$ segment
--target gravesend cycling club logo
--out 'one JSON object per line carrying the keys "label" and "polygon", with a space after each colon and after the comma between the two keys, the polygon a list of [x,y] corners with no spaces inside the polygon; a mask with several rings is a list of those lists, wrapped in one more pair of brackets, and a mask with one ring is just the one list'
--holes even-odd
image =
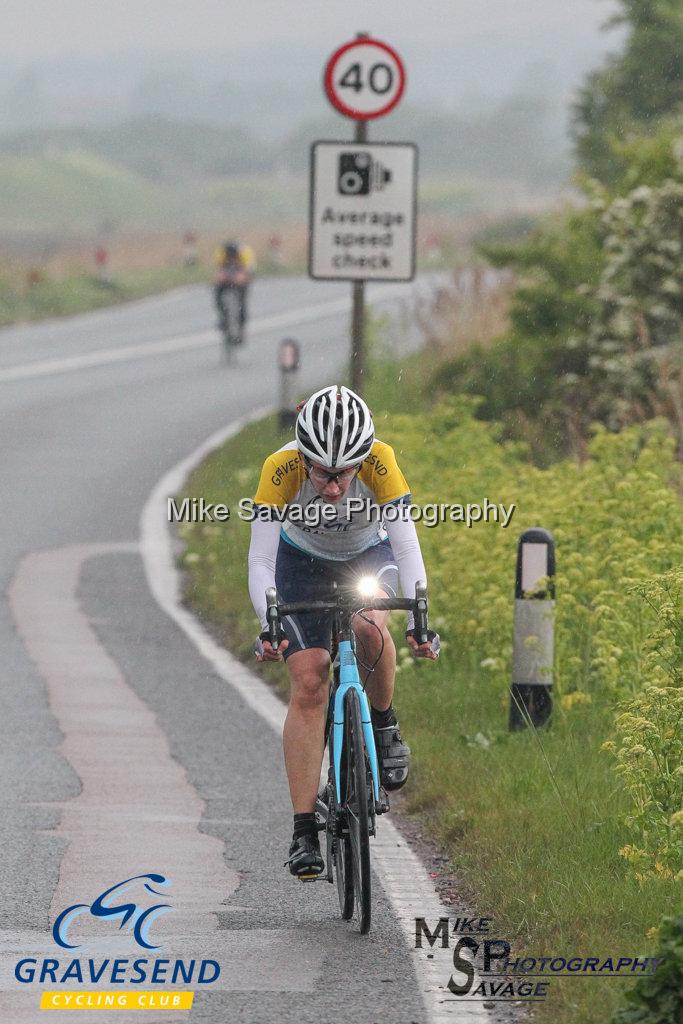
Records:
{"label": "gravesend cycling club logo", "polygon": [[[194,990],[164,990],[164,986],[196,985],[203,987],[216,985],[221,974],[221,966],[218,960],[193,956],[171,958],[148,953],[162,948],[149,934],[161,915],[175,908],[164,898],[164,891],[171,883],[168,877],[157,871],[129,877],[107,888],[89,903],[82,902],[71,904],[59,913],[52,928],[52,935],[56,944],[68,953],[66,958],[25,956],[14,965],[14,977],[21,986],[51,986],[40,993],[40,1009],[190,1010],[193,1004]],[[115,939],[124,931],[127,942],[141,947],[148,955],[130,955],[80,958],[72,953],[86,943],[88,921],[90,926],[92,944],[96,947],[104,941],[101,931],[112,932]],[[92,933],[92,922],[100,924],[96,941]],[[152,989],[140,989],[146,983],[152,985]],[[178,934],[169,941],[179,942]]]}
{"label": "gravesend cycling club logo", "polygon": [[159,889],[170,885],[170,880],[158,873],[150,873],[131,877],[110,887],[99,895],[90,904],[80,903],[69,906],[58,915],[53,925],[52,934],[56,943],[66,949],[79,948],[79,943],[70,940],[70,931],[74,922],[85,914],[90,914],[93,918],[119,922],[119,931],[128,926],[139,946],[152,950],[161,948],[150,941],[149,932],[152,923],[161,915],[173,909],[170,904],[157,902],[150,906],[146,898],[143,905],[138,905],[130,896],[141,890],[155,896],[163,896]]}

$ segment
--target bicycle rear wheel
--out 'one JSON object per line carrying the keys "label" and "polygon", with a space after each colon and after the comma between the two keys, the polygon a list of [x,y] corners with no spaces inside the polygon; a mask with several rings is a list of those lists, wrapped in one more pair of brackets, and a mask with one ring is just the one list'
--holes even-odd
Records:
{"label": "bicycle rear wheel", "polygon": [[368,773],[358,695],[354,689],[350,689],[345,699],[345,751],[346,755],[345,798],[349,835],[354,894],[361,934],[367,934],[371,925],[371,889],[368,796]]}
{"label": "bicycle rear wheel", "polygon": [[241,327],[239,317],[239,300],[234,288],[228,288],[224,293],[221,301],[223,313],[222,322],[224,356],[227,363],[233,362],[233,349],[242,342]]}

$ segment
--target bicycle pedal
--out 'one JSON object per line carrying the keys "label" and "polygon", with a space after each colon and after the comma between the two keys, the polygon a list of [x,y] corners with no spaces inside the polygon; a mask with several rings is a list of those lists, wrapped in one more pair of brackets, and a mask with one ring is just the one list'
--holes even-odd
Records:
{"label": "bicycle pedal", "polygon": [[382,786],[379,791],[379,797],[375,804],[375,812],[377,815],[389,812],[390,810],[390,803],[386,792]]}
{"label": "bicycle pedal", "polygon": [[327,880],[324,872],[317,872],[315,873],[303,874],[298,874],[297,878],[303,882],[309,882],[317,880]]}

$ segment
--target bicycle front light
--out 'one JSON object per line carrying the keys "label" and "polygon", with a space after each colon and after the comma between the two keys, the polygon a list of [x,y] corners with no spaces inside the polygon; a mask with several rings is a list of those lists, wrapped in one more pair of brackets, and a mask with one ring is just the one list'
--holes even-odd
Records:
{"label": "bicycle front light", "polygon": [[368,598],[373,597],[379,588],[379,584],[377,578],[373,576],[365,576],[360,578],[357,584],[357,589],[360,596]]}

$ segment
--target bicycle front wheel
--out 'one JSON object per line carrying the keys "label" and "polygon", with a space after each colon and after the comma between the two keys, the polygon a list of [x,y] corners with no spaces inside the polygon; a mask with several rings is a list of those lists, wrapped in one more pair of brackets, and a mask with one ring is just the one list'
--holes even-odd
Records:
{"label": "bicycle front wheel", "polygon": [[232,363],[233,359],[233,352],[234,344],[231,337],[225,329],[223,339],[223,351],[224,361],[228,364]]}
{"label": "bicycle front wheel", "polygon": [[365,934],[371,929],[371,886],[368,799],[368,772],[363,735],[361,712],[358,694],[354,689],[350,689],[345,699],[345,739],[346,753],[345,800],[349,834],[355,901],[361,934]]}
{"label": "bicycle front wheel", "polygon": [[334,861],[337,889],[341,916],[343,920],[349,920],[353,917],[354,903],[354,888],[351,843],[349,836],[338,836],[328,842],[328,851],[334,848]]}

